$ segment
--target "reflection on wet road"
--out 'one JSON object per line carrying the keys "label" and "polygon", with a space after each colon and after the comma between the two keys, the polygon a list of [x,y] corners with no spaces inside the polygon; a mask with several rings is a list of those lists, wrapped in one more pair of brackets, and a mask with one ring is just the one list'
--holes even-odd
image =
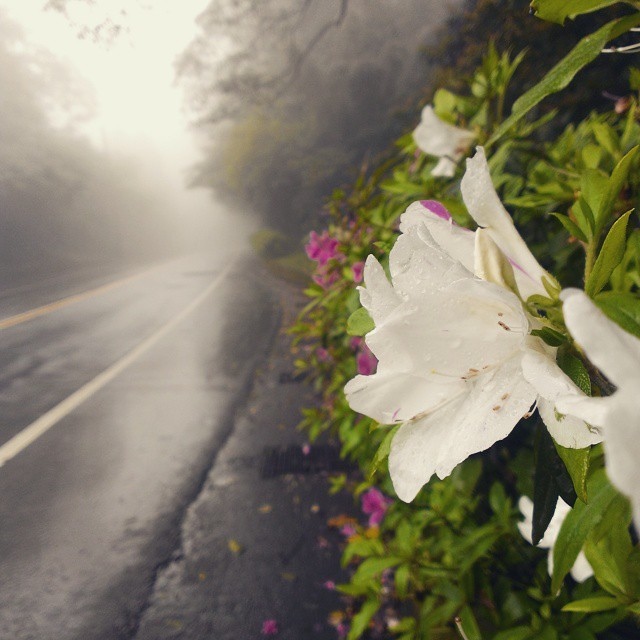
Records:
{"label": "reflection on wet road", "polygon": [[[230,415],[246,387],[253,365],[269,343],[277,313],[269,292],[251,277],[246,258],[219,264],[199,258],[173,260],[107,287],[102,283],[86,288],[86,295],[66,291],[57,297],[68,303],[50,306],[55,300],[42,299],[42,312],[0,329],[0,457],[7,461],[0,469],[0,622],[3,638],[50,640],[130,638],[156,571],[176,547],[180,520],[230,427]],[[14,307],[7,312],[0,298],[0,319],[16,315]]]}

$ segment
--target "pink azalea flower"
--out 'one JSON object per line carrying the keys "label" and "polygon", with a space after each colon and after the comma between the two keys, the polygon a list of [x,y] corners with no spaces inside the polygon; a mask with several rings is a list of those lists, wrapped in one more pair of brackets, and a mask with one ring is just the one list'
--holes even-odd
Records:
{"label": "pink azalea flower", "polygon": [[324,588],[332,591],[336,589],[336,585],[334,581],[328,580],[323,583]]}
{"label": "pink azalea flower", "polygon": [[313,280],[324,289],[327,289],[340,279],[340,276],[338,272],[334,270],[329,270],[324,266],[319,268],[317,272],[313,276]]}
{"label": "pink azalea flower", "polygon": [[354,526],[351,524],[345,524],[340,530],[341,534],[346,537],[348,538],[356,534],[356,530]]}
{"label": "pink azalea flower", "polygon": [[384,495],[376,487],[372,487],[364,493],[361,498],[361,504],[363,512],[369,516],[368,526],[377,526],[381,523],[390,504],[392,504],[392,500]]}
{"label": "pink azalea flower", "polygon": [[354,282],[358,283],[362,282],[363,278],[364,262],[360,261],[352,265],[352,273]]}
{"label": "pink azalea flower", "polygon": [[357,369],[359,374],[368,376],[375,373],[378,361],[375,355],[371,352],[366,343],[362,342],[359,346],[359,352],[356,357]]}
{"label": "pink azalea flower", "polygon": [[266,635],[275,635],[279,632],[277,621],[273,619],[268,619],[263,621],[261,634]]}
{"label": "pink azalea flower", "polygon": [[304,247],[309,258],[315,261],[320,265],[325,265],[331,259],[337,257],[338,240],[329,236],[328,231],[325,230],[320,236],[315,231],[311,231],[309,243]]}

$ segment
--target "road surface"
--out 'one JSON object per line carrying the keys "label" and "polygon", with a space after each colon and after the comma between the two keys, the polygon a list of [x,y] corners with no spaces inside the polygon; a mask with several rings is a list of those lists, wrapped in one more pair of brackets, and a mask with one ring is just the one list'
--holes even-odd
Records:
{"label": "road surface", "polygon": [[250,259],[238,256],[231,260],[194,257],[180,259],[112,277],[101,275],[81,281],[55,279],[0,293],[0,586],[0,638],[46,640],[128,639],[134,634],[155,577],[178,547],[179,525],[229,431],[233,413],[245,396],[252,372],[268,346],[277,325],[277,307],[270,293],[251,274]]}

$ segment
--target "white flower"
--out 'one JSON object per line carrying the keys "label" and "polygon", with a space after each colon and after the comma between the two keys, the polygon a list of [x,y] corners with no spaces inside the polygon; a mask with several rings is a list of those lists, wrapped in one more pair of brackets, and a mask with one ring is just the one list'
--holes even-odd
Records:
{"label": "white flower", "polygon": [[576,416],[593,425],[602,427],[604,438],[605,460],[607,473],[611,481],[620,491],[631,499],[636,527],[640,527],[640,340],[625,331],[606,317],[582,291],[575,289],[566,289],[562,295],[565,324],[590,361],[618,388],[613,395],[606,397],[581,397],[567,396],[559,398],[557,405],[558,411]]}
{"label": "white flower", "polygon": [[461,183],[461,190],[464,202],[470,215],[479,226],[485,229],[512,265],[520,294],[524,300],[534,294],[547,295],[542,282],[544,278],[552,279],[549,273],[541,267],[518,232],[511,217],[502,204],[493,186],[483,147],[477,147],[475,156],[467,160],[467,169]]}
{"label": "white flower", "polygon": [[[360,287],[361,304],[368,310],[376,326],[366,337],[366,343],[379,361],[377,372],[370,376],[357,376],[346,385],[345,392],[351,408],[386,424],[403,423],[393,439],[389,460],[390,473],[399,498],[410,501],[435,472],[442,479],[469,455],[484,450],[507,435],[538,399],[538,392],[528,379],[538,382],[551,374],[552,391],[574,386],[555,364],[555,354],[530,334],[530,321],[518,296],[507,287],[533,281],[531,274],[522,270],[515,273],[491,237],[509,248],[520,262],[527,245],[514,243],[510,227],[501,216],[509,216],[501,205],[492,213],[474,183],[478,178],[494,192],[479,170],[463,180],[463,196],[472,216],[479,202],[487,228],[473,232],[454,225],[446,213],[427,202],[412,204],[401,219],[401,233],[389,256],[392,284],[387,279],[383,267],[370,255],[364,268],[364,287]],[[551,434],[565,446],[586,446],[581,437],[593,437],[581,422],[580,429],[567,441],[557,437],[553,430],[564,432],[565,424],[550,425]],[[465,191],[471,184],[475,198],[468,203]],[[485,162],[481,152],[468,165]],[[522,374],[526,362],[528,377]]]}
{"label": "white flower", "polygon": [[431,106],[427,105],[422,111],[420,123],[413,132],[413,137],[416,144],[424,153],[438,157],[440,160],[431,172],[433,176],[442,177],[454,177],[457,163],[465,155],[475,138],[475,134],[470,131],[454,126],[443,121],[437,116]]}
{"label": "white flower", "polygon": [[[555,544],[564,519],[571,509],[562,499],[558,498],[554,514],[547,528],[544,536],[537,546],[544,549],[549,549],[548,558],[548,572],[551,577],[553,573],[553,548]],[[528,542],[532,544],[533,503],[528,497],[522,496],[519,501],[518,506],[525,519],[517,525],[521,534]],[[593,570],[582,550],[578,555],[570,573],[576,582],[582,582],[593,575]]]}
{"label": "white flower", "polygon": [[366,336],[366,343],[379,360],[377,372],[370,376],[358,376],[348,383],[345,390],[350,406],[382,423],[404,422],[393,439],[389,461],[390,472],[398,497],[409,502],[434,473],[443,478],[450,474],[454,467],[473,453],[484,450],[507,435],[536,400],[536,392],[521,375],[521,363],[529,331],[528,321],[519,299],[514,293],[496,284],[475,278],[471,272],[439,246],[425,223],[410,226],[398,239],[390,254],[391,285],[378,261],[372,255],[366,260],[361,301],[374,320],[376,328]]}

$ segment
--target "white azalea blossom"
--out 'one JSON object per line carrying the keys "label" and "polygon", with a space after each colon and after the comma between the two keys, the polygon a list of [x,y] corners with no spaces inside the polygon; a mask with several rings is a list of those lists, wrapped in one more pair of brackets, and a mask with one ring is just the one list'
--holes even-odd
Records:
{"label": "white azalea blossom", "polygon": [[424,153],[438,157],[439,161],[432,171],[432,175],[438,177],[453,177],[458,163],[466,153],[476,137],[474,132],[454,126],[441,120],[435,113],[431,105],[427,105],[422,111],[420,123],[413,132],[413,137],[416,144]]}
{"label": "white azalea blossom", "polygon": [[[528,286],[544,273],[523,243],[514,242],[515,227],[502,205],[490,210],[491,197],[481,193],[477,180],[491,190],[499,204],[490,180],[484,180],[483,171],[489,172],[482,152],[468,162],[469,169],[463,180],[463,197],[472,216],[479,210],[485,228],[474,232],[454,225],[446,212],[428,202],[412,204],[401,218],[401,234],[389,256],[391,284],[378,260],[369,255],[364,268],[364,287],[360,287],[361,302],[373,319],[376,328],[364,338],[379,362],[376,374],[354,378],[344,387],[350,406],[384,424],[403,423],[392,441],[389,462],[390,473],[399,498],[410,502],[434,473],[443,479],[469,455],[484,450],[507,435],[538,399],[537,384],[551,376],[551,392],[576,386],[555,365],[555,352],[530,334],[531,321],[514,289],[519,289],[522,281]],[[549,427],[553,437],[565,446],[587,446],[594,437],[582,422],[568,440],[562,438],[566,427],[556,421]],[[511,251],[510,259],[531,268],[532,259],[537,271],[514,270],[498,246],[503,245]],[[526,361],[527,375],[522,371]]]}
{"label": "white azalea blossom", "polygon": [[625,331],[604,315],[582,291],[575,289],[567,289],[562,293],[564,318],[567,328],[590,360],[617,388],[613,395],[606,397],[577,397],[569,395],[560,398],[556,404],[559,411],[581,418],[590,424],[601,427],[604,434],[605,461],[607,473],[611,481],[620,491],[631,499],[636,527],[640,528],[640,340]]}
{"label": "white azalea blossom", "polygon": [[[542,539],[537,546],[544,549],[548,549],[548,571],[550,577],[553,573],[553,548],[556,542],[560,529],[565,518],[572,508],[559,497],[554,513]],[[535,505],[528,497],[522,496],[519,501],[518,506],[525,519],[517,524],[520,534],[532,545],[533,510]],[[594,574],[593,570],[582,550],[578,555],[570,573],[576,582],[583,582]]]}

